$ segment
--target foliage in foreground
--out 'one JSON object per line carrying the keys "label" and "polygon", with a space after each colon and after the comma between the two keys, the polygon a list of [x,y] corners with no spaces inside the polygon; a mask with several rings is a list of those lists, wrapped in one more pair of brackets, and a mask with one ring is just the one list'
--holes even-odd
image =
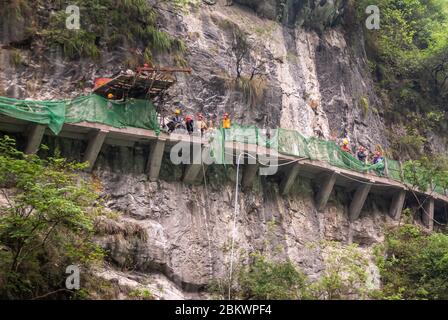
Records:
{"label": "foliage in foreground", "polygon": [[252,255],[253,261],[249,266],[241,271],[239,275],[239,283],[241,287],[240,294],[244,299],[278,300],[295,299],[300,299],[306,297],[306,277],[303,273],[298,271],[290,261],[280,262],[275,262],[267,260],[263,255],[257,253]]}
{"label": "foliage in foreground", "polygon": [[383,285],[382,292],[379,293],[377,298],[388,299],[448,299],[448,236],[444,234],[438,233],[427,234],[417,227],[412,225],[405,225],[401,227],[391,230],[387,236],[385,241],[383,255],[379,255],[378,260],[378,265],[380,269]]}
{"label": "foliage in foreground", "polygon": [[[318,280],[312,281],[298,268],[290,261],[275,261],[258,252],[249,255],[251,262],[247,265],[237,267],[236,278],[231,287],[231,297],[246,300],[250,299],[273,300],[300,300],[315,299],[328,300],[349,299],[366,297],[371,290],[368,284],[367,270],[368,262],[364,256],[355,245],[345,245],[334,242],[324,242],[319,247],[325,251],[324,258],[325,268]],[[214,294],[216,298],[228,298],[229,282],[225,279],[213,281],[209,288],[210,292]]]}
{"label": "foliage in foreground", "polygon": [[[11,299],[29,299],[44,296],[48,298],[72,296],[72,292],[65,291],[66,267],[70,265],[78,265],[82,269],[102,260],[104,252],[92,241],[94,226],[94,219],[102,210],[91,184],[78,176],[77,171],[84,168],[84,164],[70,163],[57,156],[44,160],[35,155],[26,155],[16,150],[14,140],[5,136],[0,141],[0,229],[0,298]],[[50,295],[52,291],[60,295]]]}
{"label": "foliage in foreground", "polygon": [[[376,247],[377,266],[380,272],[382,287],[373,286],[367,272],[369,264],[367,258],[360,249],[353,245],[345,245],[334,242],[326,242],[321,245],[325,267],[318,280],[312,281],[299,269],[289,261],[274,261],[259,253],[252,254],[250,264],[246,266],[239,265],[235,283],[232,284],[231,297],[244,300],[251,299],[286,299],[290,300],[303,299],[337,300],[342,299],[403,299],[407,300],[418,299],[448,299],[448,235],[440,233],[427,234],[415,225],[404,225],[400,227],[388,230],[384,244]],[[213,281],[210,291],[215,294],[215,298],[228,298],[228,280]]]}

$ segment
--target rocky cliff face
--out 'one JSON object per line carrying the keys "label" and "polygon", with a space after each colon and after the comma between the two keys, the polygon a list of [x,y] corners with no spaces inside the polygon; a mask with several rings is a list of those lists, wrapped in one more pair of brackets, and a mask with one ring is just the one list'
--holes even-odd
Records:
{"label": "rocky cliff face", "polygon": [[[145,172],[147,147],[132,148],[107,146],[102,150],[93,174],[103,185],[102,192],[107,208],[119,214],[115,218],[103,218],[99,223],[97,240],[108,252],[108,267],[98,272],[99,276],[116,284],[119,289],[118,299],[134,288],[148,287],[157,299],[185,299],[210,297],[204,290],[211,280],[228,278],[231,255],[231,239],[235,236],[234,265],[235,271],[240,264],[247,263],[251,252],[260,252],[275,260],[289,259],[313,280],[317,279],[325,267],[324,258],[325,250],[324,241],[334,241],[346,244],[355,243],[359,245],[359,250],[370,262],[369,272],[372,285],[378,284],[378,271],[373,262],[372,246],[383,241],[385,225],[395,224],[387,215],[389,203],[380,197],[369,197],[360,218],[356,222],[350,223],[346,214],[352,196],[344,189],[335,188],[325,210],[319,212],[315,209],[314,198],[319,182],[299,177],[288,197],[281,196],[277,182],[271,177],[258,177],[252,190],[241,192],[239,198],[239,211],[235,217],[234,205],[236,172],[234,167],[228,167],[226,179],[222,168],[213,166],[209,167],[205,176],[205,183],[189,186],[179,182],[183,171],[179,165],[174,167],[167,161],[163,162],[160,182],[150,182]],[[57,148],[70,158],[79,159],[84,148],[82,143],[59,138],[55,139],[46,138],[45,143],[53,148]],[[233,220],[236,219],[236,231],[233,235]]]}
{"label": "rocky cliff face", "polygon": [[[373,92],[373,84],[368,75],[361,33],[355,27],[343,24],[348,1],[325,1],[271,0],[265,1],[239,0],[232,6],[224,6],[225,0],[211,6],[200,2],[179,13],[166,3],[159,4],[160,26],[174,36],[184,39],[187,47],[186,63],[194,69],[192,75],[180,75],[168,98],[168,111],[172,101],[181,100],[189,112],[202,112],[209,116],[219,116],[225,111],[230,112],[236,123],[295,129],[310,137],[319,129],[326,138],[348,134],[352,140],[372,147],[377,144],[387,145],[381,114],[381,103]],[[225,277],[228,272],[234,209],[234,172],[231,167],[226,180],[218,169],[209,168],[204,185],[187,186],[179,182],[182,169],[165,163],[159,182],[149,182],[144,172],[147,150],[143,147],[132,148],[107,146],[102,151],[94,173],[104,184],[103,192],[109,208],[121,214],[116,220],[103,221],[101,236],[97,239],[110,253],[110,268],[100,273],[104,278],[111,279],[124,289],[146,284],[158,298],[184,298],[201,297],[201,291],[212,278]],[[382,241],[384,224],[390,222],[386,215],[387,205],[383,199],[369,199],[360,219],[350,224],[346,214],[350,195],[337,188],[324,212],[317,212],[312,201],[316,184],[304,179],[299,181],[289,197],[280,196],[277,182],[260,177],[253,190],[241,194],[236,236],[237,258],[242,262],[247,261],[248,253],[256,250],[263,251],[275,259],[289,258],[313,278],[317,278],[324,268],[322,254],[319,244],[322,240],[333,240],[345,243],[359,243],[361,251],[369,255],[373,244]],[[82,60],[76,63],[65,61],[57,51],[47,52],[48,64],[35,64],[31,52],[24,51],[20,54],[30,56],[28,65],[17,67],[10,65],[12,50],[2,49],[0,79],[5,95],[43,99],[73,97],[87,91],[78,84],[91,85],[93,77],[110,75],[122,68],[122,52],[104,53],[100,61]],[[232,86],[236,73],[236,61],[231,49],[237,30],[245,33],[252,48],[243,67],[243,77],[250,77],[250,66],[260,64],[255,103],[249,104],[244,92]],[[78,159],[82,149],[80,143],[56,140],[64,153]],[[157,60],[163,65],[167,61],[161,55]]]}

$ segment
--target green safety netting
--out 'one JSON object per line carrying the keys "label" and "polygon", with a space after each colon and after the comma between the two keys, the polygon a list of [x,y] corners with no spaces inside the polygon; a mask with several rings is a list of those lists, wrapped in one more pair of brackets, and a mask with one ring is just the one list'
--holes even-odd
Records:
{"label": "green safety netting", "polygon": [[387,173],[388,177],[398,181],[402,181],[403,179],[401,170],[401,166],[399,162],[395,160],[389,159],[386,158],[386,163]]}
{"label": "green safety netting", "polygon": [[[157,119],[157,113],[152,103],[146,100],[132,99],[123,102],[111,101],[97,95],[93,94],[70,100],[38,101],[13,99],[0,96],[0,114],[23,120],[46,125],[57,135],[60,131],[64,123],[71,123],[88,122],[99,123],[119,128],[128,127],[133,127],[154,130],[159,133],[160,129]],[[224,150],[225,141],[231,141],[252,144],[274,149],[283,154],[323,161],[337,167],[362,172],[374,171],[379,175],[385,175],[394,180],[403,181],[399,162],[385,158],[386,165],[382,163],[371,165],[364,164],[352,155],[342,151],[334,142],[313,138],[307,138],[298,132],[293,130],[279,129],[266,131],[253,126],[241,126],[233,125],[231,129],[219,129],[213,136],[211,144],[211,153],[217,163],[227,163],[234,160],[226,156]],[[435,188],[438,193],[445,194],[446,190]]]}
{"label": "green safety netting", "polygon": [[[372,171],[381,176],[385,176],[396,181],[409,182],[404,180],[402,173],[400,162],[388,158],[384,158],[384,162],[373,164],[365,164],[352,155],[342,150],[335,142],[318,139],[313,137],[307,138],[295,130],[279,129],[267,131],[258,128],[254,126],[242,126],[232,125],[232,128],[226,129],[221,128],[215,132],[210,144],[211,148],[211,154],[217,163],[226,164],[233,163],[233,156],[225,153],[225,142],[235,142],[255,144],[277,150],[278,153],[314,160],[319,160],[340,168],[361,172],[367,172]],[[448,194],[448,190],[436,186],[435,191],[440,194]]]}
{"label": "green safety netting", "polygon": [[218,163],[226,163],[224,152],[224,143],[229,141],[254,144],[275,149],[282,154],[323,161],[337,167],[362,172],[374,171],[379,175],[384,175],[385,164],[381,163],[369,165],[363,163],[352,155],[343,151],[333,141],[327,141],[315,138],[306,138],[298,132],[293,130],[279,129],[268,132],[259,129],[253,126],[232,126],[232,129],[220,129],[215,136],[211,146],[213,155]]}
{"label": "green safety netting", "polygon": [[65,122],[70,123],[88,122],[99,123],[119,128],[127,127],[131,127],[155,130],[158,134],[160,130],[157,118],[157,113],[152,103],[148,100],[130,99],[123,102],[112,101],[104,98],[98,95],[93,95],[81,97],[67,102],[66,107],[66,117]]}
{"label": "green safety netting", "polygon": [[55,101],[42,101],[20,100],[4,97],[0,97],[0,114],[2,114],[15,118],[40,124],[47,125],[55,134],[59,133],[63,125],[65,117],[65,101],[61,100]]}
{"label": "green safety netting", "polygon": [[57,135],[60,131],[64,123],[78,123],[83,121],[103,124],[118,128],[129,127],[133,127],[154,130],[159,134],[160,128],[157,119],[157,113],[152,103],[146,100],[130,99],[125,102],[110,101],[98,95],[93,94],[70,100],[44,101],[20,100],[9,98],[0,97],[0,113],[11,117],[36,123],[47,125]]}

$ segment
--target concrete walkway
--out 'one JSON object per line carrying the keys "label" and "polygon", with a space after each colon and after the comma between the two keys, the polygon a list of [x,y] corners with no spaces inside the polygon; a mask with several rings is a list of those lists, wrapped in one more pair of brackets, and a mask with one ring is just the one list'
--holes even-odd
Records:
{"label": "concrete walkway", "polygon": [[[263,159],[267,157],[278,157],[278,163],[289,163],[281,173],[280,191],[286,197],[290,191],[292,186],[300,179],[304,177],[312,179],[318,187],[315,201],[317,211],[323,211],[335,186],[342,187],[353,194],[348,213],[351,222],[356,220],[360,215],[369,194],[378,194],[385,198],[390,199],[390,208],[389,213],[392,218],[399,220],[407,196],[411,196],[410,186],[401,182],[367,173],[362,173],[334,167],[324,162],[311,160],[280,154],[276,151],[255,145],[230,142],[225,142],[225,152],[233,154],[235,159],[242,152],[253,154]],[[84,154],[83,161],[89,161],[89,170],[93,169],[103,144],[133,147],[136,142],[149,145],[147,172],[151,181],[157,180],[159,175],[164,153],[181,141],[198,148],[207,149],[209,143],[197,136],[193,136],[161,133],[158,137],[153,130],[134,128],[115,128],[100,124],[83,122],[75,124],[65,124],[58,137],[88,141],[87,148]],[[13,133],[25,136],[27,140],[26,153],[36,153],[44,135],[55,136],[52,132],[44,126],[0,115],[0,131],[7,133]],[[423,221],[427,228],[433,230],[434,210],[448,204],[448,196],[416,190],[412,190],[417,197],[425,199]],[[258,163],[251,161],[242,165],[242,187],[243,191],[250,189],[259,172],[263,166]],[[193,163],[186,165],[183,181],[187,183],[194,183],[200,180],[202,173],[201,158],[193,159]]]}

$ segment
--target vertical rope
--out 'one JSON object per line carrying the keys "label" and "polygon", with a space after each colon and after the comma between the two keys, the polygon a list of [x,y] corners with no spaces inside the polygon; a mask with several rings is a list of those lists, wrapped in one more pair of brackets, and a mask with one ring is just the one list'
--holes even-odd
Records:
{"label": "vertical rope", "polygon": [[205,199],[205,203],[206,207],[203,212],[205,221],[206,232],[208,240],[208,253],[209,257],[210,269],[209,267],[210,281],[213,277],[213,266],[211,248],[211,240],[208,223],[207,220],[208,220],[206,212],[207,208],[209,208],[208,201],[208,197],[209,197],[207,184],[205,170],[203,162],[202,161],[202,166],[203,176],[205,188],[206,195]]}
{"label": "vertical rope", "polygon": [[231,250],[231,257],[230,262],[229,279],[228,300],[232,299],[231,298],[232,274],[233,272],[234,246],[235,239],[236,225],[236,219],[238,212],[239,207],[238,206],[238,195],[239,187],[238,189],[239,177],[239,172],[241,156],[245,153],[240,153],[237,160],[237,171],[236,175],[235,196],[234,208],[233,225],[232,235]]}

